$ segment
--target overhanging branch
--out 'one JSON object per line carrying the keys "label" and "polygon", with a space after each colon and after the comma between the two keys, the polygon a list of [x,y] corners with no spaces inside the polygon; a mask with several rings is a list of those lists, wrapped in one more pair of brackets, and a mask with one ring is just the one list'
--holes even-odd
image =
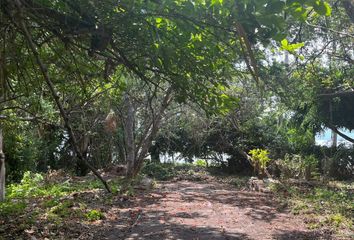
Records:
{"label": "overhanging branch", "polygon": [[354,144],[354,139],[346,135],[338,130],[334,125],[328,124],[327,127],[329,128],[340,136],[344,139]]}
{"label": "overhanging branch", "polygon": [[93,173],[104,185],[108,192],[112,192],[111,191],[107,183],[93,166],[87,162],[86,158],[85,158],[80,150],[78,143],[73,130],[69,122],[68,116],[61,102],[57,92],[53,83],[47,71],[47,69],[43,63],[40,57],[36,47],[32,39],[31,35],[26,26],[23,20],[22,11],[22,6],[20,0],[15,0],[15,3],[19,11],[20,18],[19,19],[19,26],[23,31],[24,36],[34,56],[42,74],[45,82],[49,89],[59,110],[62,117],[69,136],[71,140],[74,150],[77,156],[78,160],[88,167]]}
{"label": "overhanging branch", "polygon": [[326,98],[342,97],[347,96],[354,96],[354,90],[349,90],[351,91],[344,91],[340,92],[330,93],[319,94],[318,96]]}

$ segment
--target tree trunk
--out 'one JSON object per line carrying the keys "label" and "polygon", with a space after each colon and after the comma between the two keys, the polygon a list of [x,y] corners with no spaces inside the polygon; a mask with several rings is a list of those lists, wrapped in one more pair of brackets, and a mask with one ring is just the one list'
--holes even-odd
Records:
{"label": "tree trunk", "polygon": [[158,163],[162,162],[160,160],[160,152],[158,146],[152,145],[154,146],[151,146],[149,150],[151,158],[151,161],[155,163]]}
{"label": "tree trunk", "polygon": [[[337,133],[332,130],[331,134],[332,146],[332,151],[336,151],[337,145]],[[332,100],[331,98],[329,104],[330,118],[330,123],[333,124],[333,111]],[[335,55],[336,51],[336,41],[333,41],[332,46],[332,51]],[[332,55],[329,55],[329,60],[330,64],[329,66],[331,72],[332,70]]]}
{"label": "tree trunk", "polygon": [[138,174],[143,164],[143,162],[148,153],[149,150],[152,144],[153,139],[155,138],[158,132],[163,116],[164,113],[171,102],[173,93],[171,86],[166,92],[166,95],[165,95],[159,110],[155,116],[153,116],[149,131],[147,131],[145,137],[144,135],[140,145],[139,147],[138,145],[138,151],[135,157],[136,157],[135,161],[134,170],[134,175]]}
{"label": "tree trunk", "polygon": [[125,97],[125,101],[127,113],[124,123],[125,142],[126,148],[126,152],[127,172],[127,178],[131,178],[134,176],[135,158],[135,150],[134,129],[134,109],[129,96],[127,94]]}
{"label": "tree trunk", "polygon": [[[5,156],[3,152],[3,139],[2,128],[0,124],[0,202],[5,200],[5,186],[6,188],[5,179]],[[6,45],[5,43],[3,47],[3,48],[0,52],[0,100],[6,100],[6,82],[5,71],[6,65],[5,67],[6,61],[6,57],[5,53]],[[6,43],[6,34],[3,34],[3,36],[1,40],[5,42]]]}
{"label": "tree trunk", "polygon": [[[89,136],[84,134],[80,140],[79,141],[79,145],[80,151],[85,159],[87,159],[88,148],[90,139]],[[85,162],[79,160],[78,162],[77,160],[77,174],[80,176],[85,176],[88,174],[89,170],[89,169],[85,163]]]}
{"label": "tree trunk", "polygon": [[5,156],[3,152],[3,139],[2,130],[0,127],[0,201],[4,201],[5,199],[5,186],[6,188],[5,181]]}
{"label": "tree trunk", "polygon": [[332,148],[333,149],[335,150],[337,147],[337,133],[332,130],[331,134]]}

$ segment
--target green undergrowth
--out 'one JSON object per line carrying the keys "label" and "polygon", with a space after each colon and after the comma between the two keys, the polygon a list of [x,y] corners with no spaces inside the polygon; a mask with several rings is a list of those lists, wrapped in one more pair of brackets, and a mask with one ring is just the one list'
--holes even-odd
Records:
{"label": "green undergrowth", "polygon": [[20,183],[10,184],[6,190],[6,201],[0,203],[0,221],[5,223],[0,226],[0,239],[7,239],[12,236],[18,236],[20,240],[25,236],[26,232],[32,232],[31,228],[42,229],[47,225],[52,226],[51,235],[45,236],[50,239],[55,238],[60,231],[60,228],[71,222],[89,222],[104,219],[105,209],[115,204],[115,201],[124,195],[134,195],[134,188],[130,186],[133,182],[127,182],[120,178],[115,178],[108,181],[113,193],[109,194],[103,189],[102,183],[91,176],[79,178],[64,176],[54,180],[50,180],[46,175],[36,173],[26,172],[23,177]]}
{"label": "green undergrowth", "polygon": [[55,182],[45,181],[43,174],[36,173],[26,172],[23,177],[20,183],[16,183],[12,184],[7,187],[7,199],[23,199],[43,197],[49,196],[54,197],[59,197],[64,196],[76,191],[81,191],[91,189],[97,189],[102,188],[102,184],[98,180],[90,179],[85,179],[85,181],[75,181],[68,179],[62,182]]}
{"label": "green undergrowth", "polygon": [[90,221],[100,220],[104,218],[104,214],[99,210],[94,209],[89,211],[85,214],[86,219],[88,219]]}
{"label": "green undergrowth", "polygon": [[152,162],[145,165],[142,170],[142,173],[157,180],[166,181],[166,180],[170,180],[179,176],[188,174],[192,176],[195,172],[200,170],[204,168],[205,167],[189,164],[184,164],[162,163],[156,163]]}
{"label": "green undergrowth", "polygon": [[185,179],[186,180],[196,181],[200,181],[204,179],[209,176],[214,175],[211,171],[215,167],[211,166],[207,167],[205,160],[199,159],[193,163],[156,163],[152,162],[145,165],[142,170],[142,174],[160,181],[166,181],[174,179],[179,180]]}
{"label": "green undergrowth", "polygon": [[207,167],[205,161],[201,159],[192,164],[185,164],[163,163],[150,163],[146,164],[142,170],[142,173],[150,177],[160,181],[175,180],[203,181],[211,180],[216,181],[222,183],[229,184],[239,189],[243,189],[247,188],[247,183],[249,179],[249,176],[238,175],[226,173],[221,167],[215,166],[211,166]]}
{"label": "green undergrowth", "polygon": [[291,183],[273,184],[271,187],[280,199],[289,206],[293,214],[303,216],[309,229],[316,229],[327,228],[338,234],[345,233],[343,234],[350,233],[353,229],[354,195],[354,182],[330,182],[326,184],[316,183],[303,183],[301,184]]}

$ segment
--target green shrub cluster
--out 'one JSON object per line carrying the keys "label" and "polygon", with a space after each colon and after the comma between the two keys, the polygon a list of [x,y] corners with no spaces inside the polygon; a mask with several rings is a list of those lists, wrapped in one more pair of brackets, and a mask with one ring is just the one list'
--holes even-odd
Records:
{"label": "green shrub cluster", "polygon": [[99,210],[92,209],[94,210],[91,210],[85,214],[85,216],[89,221],[93,221],[100,220],[104,218],[104,214]]}
{"label": "green shrub cluster", "polygon": [[[319,185],[315,187],[307,185],[300,185],[288,183],[282,184],[275,184],[272,188],[273,191],[279,193],[281,198],[288,203],[293,214],[299,214],[312,219],[308,224],[311,229],[323,227],[330,227],[336,229],[342,227],[347,227],[351,228],[353,223],[353,218],[352,214],[354,210],[352,188],[347,182],[344,186],[339,186],[335,182],[331,182],[328,184]],[[281,195],[286,192],[286,196]]]}
{"label": "green shrub cluster", "polygon": [[202,159],[199,159],[195,161],[194,164],[195,165],[201,167],[207,167],[207,162],[206,161]]}
{"label": "green shrub cluster", "polygon": [[21,214],[25,210],[27,206],[26,202],[28,198],[48,197],[49,199],[43,202],[43,207],[51,209],[51,214],[63,216],[70,212],[69,205],[72,203],[59,201],[60,198],[74,192],[82,190],[100,188],[101,184],[96,180],[92,181],[88,180],[83,183],[70,183],[68,180],[59,184],[45,182],[45,178],[43,174],[29,172],[25,172],[21,181],[17,185],[16,183],[8,185],[7,192],[6,201],[0,203],[0,215],[5,216],[9,214]]}
{"label": "green shrub cluster", "polygon": [[309,155],[305,156],[297,154],[286,154],[283,159],[277,162],[279,167],[281,171],[281,177],[286,179],[287,178],[291,178],[304,179],[308,180],[314,177],[318,176],[319,172],[318,171],[319,160],[313,155]]}
{"label": "green shrub cluster", "polygon": [[164,181],[164,180],[168,180],[176,176],[176,174],[175,169],[173,164],[166,164],[156,163],[152,162],[144,166],[143,170],[142,168],[142,173],[145,174],[150,177],[156,178],[156,179]]}
{"label": "green shrub cluster", "polygon": [[328,176],[335,179],[340,180],[349,180],[354,178],[354,148],[349,149],[344,147],[345,146],[339,146],[335,152],[331,157],[324,159],[323,170],[324,173]]}
{"label": "green shrub cluster", "polygon": [[34,197],[53,196],[62,196],[70,192],[77,190],[81,186],[76,186],[71,184],[67,181],[60,184],[53,184],[49,183],[47,184],[45,183],[43,174],[28,172],[25,172],[21,181],[19,184],[14,183],[9,185],[7,189],[7,198],[12,199],[17,198],[15,199],[22,198]]}
{"label": "green shrub cluster", "polygon": [[255,170],[259,176],[264,176],[266,169],[267,166],[271,159],[269,157],[269,152],[268,150],[258,149],[253,149],[249,151],[249,155],[250,154],[252,158],[251,157],[252,164]]}

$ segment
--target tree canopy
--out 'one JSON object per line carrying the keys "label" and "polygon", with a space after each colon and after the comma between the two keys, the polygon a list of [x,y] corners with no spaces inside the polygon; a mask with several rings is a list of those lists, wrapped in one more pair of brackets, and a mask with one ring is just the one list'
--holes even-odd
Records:
{"label": "tree canopy", "polygon": [[[26,155],[26,163],[44,171],[48,164],[57,167],[71,165],[70,157],[78,158],[77,171],[83,175],[90,169],[95,172],[95,167],[102,167],[116,160],[128,163],[129,172],[136,175],[153,146],[153,139],[169,139],[158,134],[162,124],[172,119],[184,119],[175,111],[186,108],[179,104],[186,104],[205,112],[194,118],[188,115],[184,121],[196,122],[196,127],[207,127],[206,135],[187,136],[191,129],[183,129],[184,122],[179,130],[172,129],[182,143],[174,150],[183,151],[189,146],[196,147],[189,157],[201,153],[222,153],[241,154],[244,158],[253,147],[266,147],[271,145],[279,152],[292,144],[293,134],[297,135],[296,141],[310,144],[314,141],[310,138],[324,126],[353,128],[351,108],[352,84],[350,62],[351,31],[350,4],[315,0],[245,0],[237,1],[215,0],[169,0],[103,1],[3,0],[0,4],[0,28],[1,36],[0,67],[1,127],[4,131],[5,145],[13,166],[26,166],[20,163],[26,147],[30,154]],[[317,56],[331,48],[332,52],[327,54],[327,59]],[[199,118],[212,118],[202,125],[198,126]],[[292,61],[280,60],[284,54]],[[330,97],[338,94],[345,94],[338,97]],[[326,39],[324,44],[317,43]]]}

